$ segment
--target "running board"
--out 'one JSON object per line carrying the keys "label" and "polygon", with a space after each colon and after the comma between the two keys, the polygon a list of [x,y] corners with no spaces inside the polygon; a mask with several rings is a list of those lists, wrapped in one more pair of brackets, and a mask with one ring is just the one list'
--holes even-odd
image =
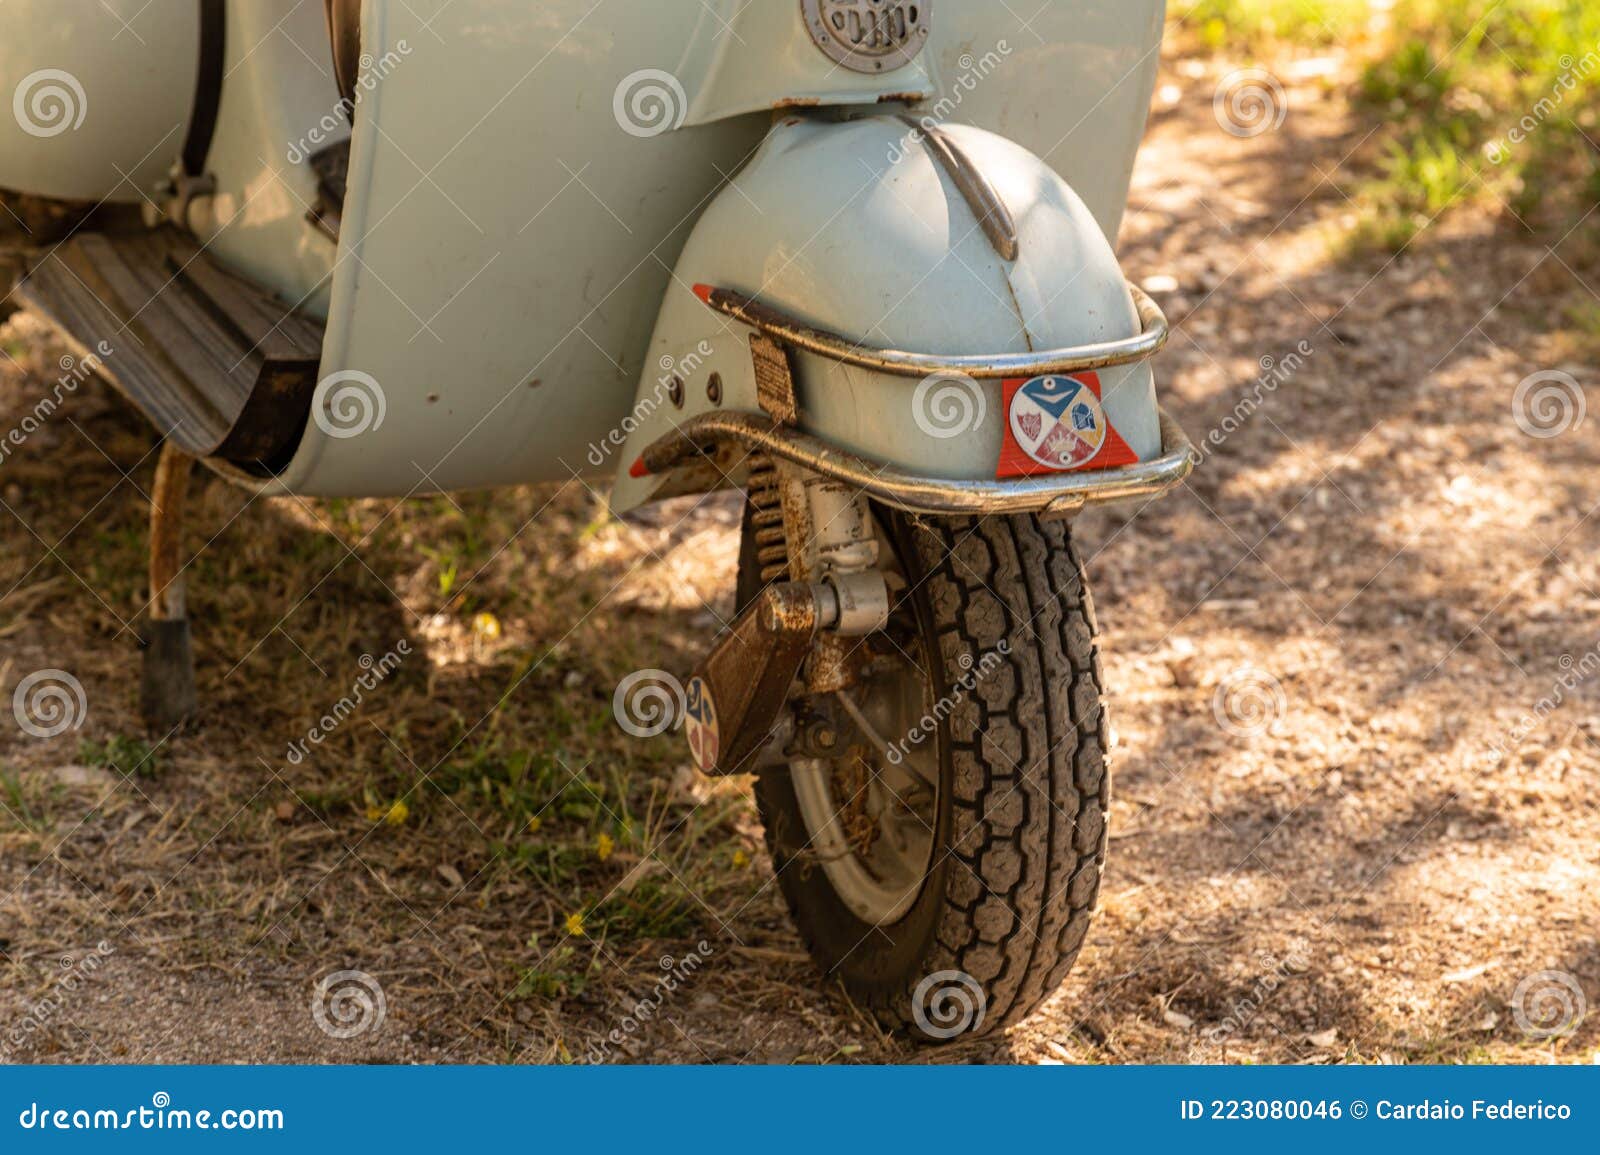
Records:
{"label": "running board", "polygon": [[172,229],[126,235],[82,234],[42,254],[32,255],[16,295],[57,327],[71,346],[184,452],[196,457],[219,457],[239,465],[281,465],[295,448],[308,420],[321,356],[323,326],[300,315],[255,286],[221,269],[190,239]]}

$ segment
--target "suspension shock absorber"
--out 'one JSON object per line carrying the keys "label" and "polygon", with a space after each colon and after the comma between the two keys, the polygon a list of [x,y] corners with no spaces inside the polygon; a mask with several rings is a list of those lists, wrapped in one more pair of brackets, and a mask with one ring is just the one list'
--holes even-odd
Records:
{"label": "suspension shock absorber", "polygon": [[763,585],[788,579],[791,575],[789,552],[782,505],[782,490],[779,472],[769,457],[759,453],[751,458],[749,478],[747,483],[748,499],[752,508],[752,527],[755,537]]}
{"label": "suspension shock absorber", "polygon": [[724,774],[757,768],[775,750],[780,762],[795,722],[788,709],[797,678],[811,695],[828,694],[854,687],[869,653],[860,640],[883,627],[891,613],[888,581],[878,566],[880,551],[866,499],[846,486],[761,457],[751,460],[747,487],[764,590],[740,614],[698,666],[686,692],[685,730],[696,765],[707,773]]}

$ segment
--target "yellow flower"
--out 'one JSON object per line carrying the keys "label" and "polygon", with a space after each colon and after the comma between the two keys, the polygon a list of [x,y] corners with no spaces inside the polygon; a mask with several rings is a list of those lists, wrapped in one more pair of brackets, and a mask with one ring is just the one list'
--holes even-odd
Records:
{"label": "yellow flower", "polygon": [[529,818],[525,828],[527,833],[532,834],[537,833],[542,825],[542,819],[538,816],[534,816]]}
{"label": "yellow flower", "polygon": [[749,865],[750,861],[749,855],[742,849],[735,851],[732,857],[732,863],[735,868],[743,869]]}
{"label": "yellow flower", "polygon": [[387,807],[369,804],[365,812],[368,822],[374,822],[383,821],[393,826],[403,825],[409,816],[409,808],[404,801],[398,800]]}
{"label": "yellow flower", "polygon": [[581,912],[574,912],[566,916],[566,929],[569,935],[575,937],[586,937],[586,929],[584,917]]}
{"label": "yellow flower", "polygon": [[615,843],[610,834],[602,833],[598,837],[596,843],[596,854],[601,862],[607,861],[614,851]]}
{"label": "yellow flower", "polygon": [[480,638],[491,641],[500,638],[502,633],[502,627],[498,618],[490,612],[483,612],[476,615],[473,620],[473,632]]}

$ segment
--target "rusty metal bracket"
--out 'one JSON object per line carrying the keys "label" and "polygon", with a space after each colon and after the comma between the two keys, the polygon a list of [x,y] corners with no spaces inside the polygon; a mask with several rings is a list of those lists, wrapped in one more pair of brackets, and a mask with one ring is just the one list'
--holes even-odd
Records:
{"label": "rusty metal bracket", "polygon": [[696,766],[704,773],[723,776],[752,770],[755,757],[772,738],[790,690],[813,646],[824,612],[814,588],[802,582],[771,585],[741,614],[700,664],[688,687],[685,731]]}
{"label": "rusty metal bracket", "polygon": [[154,731],[167,731],[191,722],[198,707],[183,569],[182,536],[188,487],[195,459],[168,440],[163,446],[157,466],[151,502],[149,577],[150,601],[145,633],[141,689],[141,711],[147,725]]}
{"label": "rusty metal bracket", "polygon": [[751,336],[751,349],[759,406],[780,425],[796,425],[799,419],[798,402],[787,347],[759,331]]}

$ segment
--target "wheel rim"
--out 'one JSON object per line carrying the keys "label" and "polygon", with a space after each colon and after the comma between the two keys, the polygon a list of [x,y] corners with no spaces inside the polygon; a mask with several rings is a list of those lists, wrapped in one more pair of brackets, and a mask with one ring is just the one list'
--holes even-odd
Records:
{"label": "wheel rim", "polygon": [[845,751],[838,759],[804,758],[791,762],[791,776],[810,851],[841,901],[863,922],[881,927],[901,920],[915,904],[932,866],[940,793],[940,739],[938,725],[932,721],[930,685],[920,644],[888,643],[889,656],[875,657],[851,698],[868,723],[865,728],[853,723],[846,709],[832,710]]}

